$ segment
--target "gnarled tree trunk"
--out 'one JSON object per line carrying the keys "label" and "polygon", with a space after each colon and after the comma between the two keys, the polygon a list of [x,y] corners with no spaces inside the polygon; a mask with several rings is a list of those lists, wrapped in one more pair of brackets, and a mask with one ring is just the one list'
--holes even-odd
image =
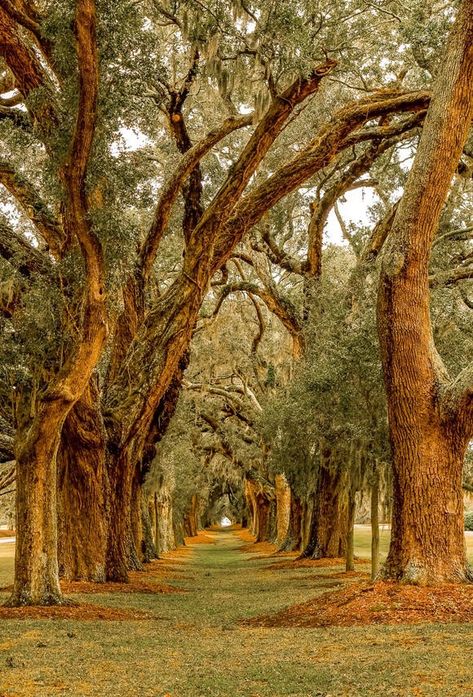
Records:
{"label": "gnarled tree trunk", "polygon": [[310,526],[309,538],[301,556],[307,558],[336,558],[345,556],[347,536],[347,507],[346,474],[338,463],[332,464],[330,451],[324,451],[322,457],[318,475]]}
{"label": "gnarled tree trunk", "polygon": [[60,448],[58,454],[58,525],[59,529],[58,550],[60,575],[69,580],[82,580],[100,582],[105,581],[105,559],[108,519],[106,506],[107,492],[107,480],[105,466],[105,435],[100,408],[98,387],[94,378],[66,419],[62,431]]}
{"label": "gnarled tree trunk", "polygon": [[37,416],[32,424],[20,425],[17,430],[16,459],[17,463],[16,490],[17,532],[15,558],[15,577],[13,593],[7,604],[12,606],[31,605],[54,605],[62,602],[59,580],[57,553],[56,465],[56,456],[59,445],[64,409],[63,404],[46,406]]}

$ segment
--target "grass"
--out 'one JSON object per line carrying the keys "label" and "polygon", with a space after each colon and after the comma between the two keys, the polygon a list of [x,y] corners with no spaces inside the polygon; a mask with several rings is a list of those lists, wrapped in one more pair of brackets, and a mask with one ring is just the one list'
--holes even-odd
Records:
{"label": "grass", "polygon": [[[283,629],[243,628],[236,624],[239,619],[274,611],[290,604],[302,602],[327,589],[326,568],[267,570],[270,561],[239,552],[240,541],[230,532],[213,533],[217,544],[195,544],[189,557],[183,557],[182,573],[174,582],[189,592],[169,595],[117,594],[83,596],[84,602],[153,611],[152,620],[125,622],[84,622],[60,620],[10,620],[1,622],[0,647],[0,697],[106,696],[135,697],[276,697],[288,695],[295,697],[374,697],[399,696],[460,697],[472,694],[473,665],[466,658],[473,649],[472,625],[435,625],[310,629]],[[369,530],[357,529],[356,553],[362,555],[369,546]],[[0,560],[0,579],[11,579],[11,561],[4,555]]]}

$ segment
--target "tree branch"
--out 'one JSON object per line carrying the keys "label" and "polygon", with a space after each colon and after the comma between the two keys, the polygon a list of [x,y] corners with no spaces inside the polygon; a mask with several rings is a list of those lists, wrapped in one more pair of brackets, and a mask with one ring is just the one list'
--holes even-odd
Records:
{"label": "tree branch", "polygon": [[29,113],[42,130],[47,133],[58,123],[58,119],[52,95],[53,91],[47,75],[40,61],[35,53],[23,40],[19,34],[17,24],[6,11],[4,3],[0,7],[0,55],[5,61],[15,78],[18,88],[26,101],[37,90],[41,90],[41,96],[31,101],[27,101]]}
{"label": "tree branch", "polygon": [[251,113],[250,115],[227,119],[220,127],[208,133],[206,137],[186,152],[176,169],[168,181],[162,187],[159,200],[155,210],[152,224],[141,252],[139,266],[145,279],[149,277],[160,242],[168,224],[172,209],[181,187],[198,162],[221,140],[236,130],[251,125],[253,118]]}
{"label": "tree branch", "polygon": [[287,299],[283,299],[277,292],[275,288],[262,288],[256,284],[245,281],[242,281],[229,284],[222,289],[216,306],[213,315],[217,314],[226,297],[231,294],[237,292],[244,292],[260,298],[265,304],[270,312],[272,312],[281,322],[293,339],[293,352],[295,356],[299,357],[303,354],[305,345],[302,328],[301,320],[297,317],[297,313],[295,309]]}
{"label": "tree branch", "polygon": [[102,247],[89,222],[86,188],[86,177],[96,127],[99,78],[98,69],[99,65],[96,38],[96,13],[95,0],[76,0],[75,28],[77,59],[79,78],[79,96],[75,126],[68,155],[61,172],[65,188],[64,219],[69,239],[76,236],[80,246],[85,267],[86,277],[83,295],[83,312],[80,342],[66,363],[55,389],[63,393],[67,399],[75,400],[82,394],[99,357],[107,334],[104,282],[104,272]]}
{"label": "tree branch", "polygon": [[38,11],[34,8],[31,3],[26,3],[21,0],[3,0],[3,8],[13,20],[32,33],[38,46],[51,65],[52,63],[51,57],[52,51],[51,43],[42,35],[41,24],[42,18]]}
{"label": "tree branch", "polygon": [[61,256],[66,239],[62,226],[52,213],[31,184],[24,176],[14,170],[8,162],[0,160],[0,182],[11,194],[32,223],[48,246],[52,254],[57,258]]}
{"label": "tree branch", "polygon": [[242,239],[246,232],[259,221],[267,210],[317,172],[328,165],[346,146],[349,135],[370,120],[393,113],[424,110],[429,102],[429,94],[425,92],[410,92],[412,93],[378,94],[350,104],[336,112],[331,120],[319,129],[311,143],[291,161],[280,168],[262,184],[256,187],[244,197],[236,207],[231,218],[225,227],[221,230],[215,245],[213,260],[213,270],[218,269],[228,258],[234,245]]}
{"label": "tree branch", "polygon": [[52,278],[54,272],[54,268],[47,256],[40,251],[29,244],[25,238],[17,234],[4,219],[0,215],[0,256],[11,263],[14,268],[23,276],[28,278],[32,274],[37,273]]}

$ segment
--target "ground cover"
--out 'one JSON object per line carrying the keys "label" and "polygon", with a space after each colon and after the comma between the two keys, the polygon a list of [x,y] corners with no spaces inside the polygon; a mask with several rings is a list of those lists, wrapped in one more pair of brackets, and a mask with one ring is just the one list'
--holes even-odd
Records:
{"label": "ground cover", "polygon": [[[0,693],[2,697],[106,696],[135,697],[283,697],[373,697],[398,696],[461,697],[471,695],[472,665],[468,657],[473,651],[473,634],[470,624],[375,625],[344,627],[282,627],[240,626],[241,621],[275,613],[295,605],[301,605],[328,592],[344,592],[345,582],[358,583],[357,574],[346,576],[340,563],[330,567],[269,569],[275,558],[240,552],[243,542],[232,532],[215,531],[204,533],[212,539],[165,556],[155,581],[184,589],[186,593],[126,593],[73,594],[74,601],[103,608],[148,613],[146,617],[131,620],[21,619],[0,619]],[[5,557],[0,562],[0,576],[4,571]]]}

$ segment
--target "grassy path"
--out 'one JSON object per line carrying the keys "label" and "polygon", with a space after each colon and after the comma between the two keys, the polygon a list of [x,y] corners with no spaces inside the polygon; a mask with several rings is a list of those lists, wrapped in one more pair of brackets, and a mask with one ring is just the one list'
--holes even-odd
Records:
{"label": "grassy path", "polygon": [[67,620],[3,620],[0,624],[0,697],[52,697],[56,695],[115,697],[277,697],[290,694],[294,697],[399,696],[459,697],[473,694],[473,625],[307,629],[268,629],[239,627],[238,619],[269,612],[306,599],[330,587],[334,581],[325,578],[327,569],[267,569],[271,561],[240,552],[242,542],[231,532],[213,532],[211,543],[192,546],[189,556],[173,557],[176,571],[175,583],[188,592],[170,595],[118,594],[83,596],[82,601],[117,607],[130,607],[152,611],[155,617],[151,620],[118,622],[80,622]]}

